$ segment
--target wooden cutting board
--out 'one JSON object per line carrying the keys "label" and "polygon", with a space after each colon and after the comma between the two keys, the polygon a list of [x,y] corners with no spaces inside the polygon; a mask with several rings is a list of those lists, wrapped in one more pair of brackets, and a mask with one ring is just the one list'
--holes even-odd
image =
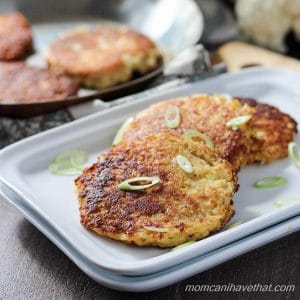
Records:
{"label": "wooden cutting board", "polygon": [[294,70],[300,72],[300,60],[292,58],[255,46],[249,44],[236,41],[232,41],[223,45],[217,50],[216,54],[213,58],[213,61],[222,61],[226,64],[229,71],[236,71],[243,68],[254,66],[282,67]]}

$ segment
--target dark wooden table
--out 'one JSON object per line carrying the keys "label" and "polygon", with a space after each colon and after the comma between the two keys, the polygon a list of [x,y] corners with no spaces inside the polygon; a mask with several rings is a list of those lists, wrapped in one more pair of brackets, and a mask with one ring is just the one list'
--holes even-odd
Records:
{"label": "dark wooden table", "polygon": [[[0,197],[0,299],[140,299],[261,299],[300,299],[300,234],[296,233],[209,270],[181,282],[159,290],[142,294],[132,293],[123,293],[103,287],[92,280],[79,269],[55,246],[41,233],[33,226],[11,205]],[[185,292],[185,285],[190,284],[228,284],[226,283],[241,284],[296,284],[296,291],[292,293],[215,293]]]}

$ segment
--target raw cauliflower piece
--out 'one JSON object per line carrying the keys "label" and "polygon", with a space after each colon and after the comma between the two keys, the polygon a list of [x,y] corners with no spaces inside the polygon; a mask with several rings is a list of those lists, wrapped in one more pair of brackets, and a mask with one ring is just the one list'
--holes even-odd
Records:
{"label": "raw cauliflower piece", "polygon": [[239,26],[243,33],[257,44],[282,52],[286,51],[286,48],[284,44],[284,39],[286,35],[290,30],[294,30],[296,35],[300,40],[300,0],[295,0],[237,0],[235,7]]}

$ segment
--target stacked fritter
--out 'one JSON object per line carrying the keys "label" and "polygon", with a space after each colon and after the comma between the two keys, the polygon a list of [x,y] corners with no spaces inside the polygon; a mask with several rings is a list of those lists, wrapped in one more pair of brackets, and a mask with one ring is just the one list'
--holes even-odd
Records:
{"label": "stacked fritter", "polygon": [[[123,135],[123,141],[130,141],[141,138],[147,135],[159,132],[177,132],[182,134],[189,129],[194,129],[207,135],[214,143],[219,156],[227,160],[238,170],[243,166],[254,162],[269,163],[277,159],[287,156],[288,152],[288,143],[292,141],[297,130],[297,123],[288,115],[283,113],[275,107],[265,104],[261,104],[252,99],[229,98],[219,95],[210,96],[205,94],[195,95],[196,96],[175,99],[162,102],[152,105],[147,109],[138,114]],[[175,128],[166,127],[165,114],[169,107],[178,107],[180,114],[180,124]],[[249,115],[249,120],[234,129],[226,123],[232,119]]]}
{"label": "stacked fritter", "polygon": [[256,162],[267,163],[287,155],[288,143],[292,141],[298,125],[291,117],[268,105],[258,103],[250,99],[236,99],[220,96],[197,95],[190,97],[175,99],[155,104],[137,115],[127,126],[120,131],[122,141],[105,154],[100,157],[98,162],[86,170],[76,181],[78,191],[82,224],[87,228],[105,236],[141,246],[171,247],[188,241],[201,239],[219,230],[229,221],[233,214],[232,198],[237,189],[236,171],[246,164]]}

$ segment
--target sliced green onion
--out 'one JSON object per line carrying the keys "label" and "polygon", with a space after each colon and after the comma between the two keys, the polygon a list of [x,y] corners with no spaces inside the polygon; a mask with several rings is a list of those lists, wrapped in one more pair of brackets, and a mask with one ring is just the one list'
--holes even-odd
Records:
{"label": "sliced green onion", "polygon": [[[130,190],[128,191],[142,190],[153,186],[159,183],[160,182],[160,178],[156,176],[152,177],[148,177],[144,176],[146,177],[136,177],[128,179],[124,181],[118,185],[118,188],[122,190]],[[135,183],[144,182],[142,181],[150,182],[152,183],[141,185],[131,185],[131,183]]]}
{"label": "sliced green onion", "polygon": [[220,97],[225,99],[227,101],[225,102],[229,102],[232,101],[233,97],[229,94],[225,93],[219,94],[220,93],[215,93],[214,96]]}
{"label": "sliced green onion", "polygon": [[179,109],[177,106],[174,106],[170,107],[166,110],[164,115],[165,119],[165,120],[167,127],[171,128],[175,128],[179,126],[180,122],[180,114]]}
{"label": "sliced green onion", "polygon": [[176,157],[176,161],[180,168],[184,171],[188,173],[192,173],[193,172],[193,168],[191,164],[187,158],[181,155],[177,155]]}
{"label": "sliced green onion", "polygon": [[175,251],[190,245],[194,244],[196,241],[190,241],[186,242],[173,248],[172,251]]}
{"label": "sliced green onion", "polygon": [[241,221],[239,220],[233,223],[228,225],[227,228],[228,229],[230,229],[240,225],[244,222]]}
{"label": "sliced green onion", "polygon": [[70,165],[58,164],[51,164],[50,166],[49,164],[48,170],[52,173],[56,175],[73,175],[80,174],[82,171],[82,169],[77,168],[73,167],[69,164]]}
{"label": "sliced green onion", "polygon": [[76,168],[80,167],[82,169],[84,164],[88,161],[88,156],[86,152],[85,151],[81,151],[77,150],[79,151],[72,151],[71,154],[70,161],[72,165]]}
{"label": "sliced green onion", "polygon": [[151,226],[144,226],[145,229],[150,231],[159,232],[163,233],[168,231],[168,228],[159,227]]}
{"label": "sliced green onion", "polygon": [[272,176],[274,177],[269,177],[263,178],[259,180],[258,180],[254,183],[254,187],[259,188],[271,188],[276,187],[283,184],[287,183],[287,179],[283,177],[277,176]]}
{"label": "sliced green onion", "polygon": [[293,202],[295,202],[298,200],[296,199],[279,199],[281,200],[277,200],[272,203],[272,206],[275,208],[280,208]]}
{"label": "sliced green onion", "polygon": [[112,145],[116,145],[120,143],[124,134],[124,133],[131,123],[132,123],[134,119],[135,118],[131,117],[127,119],[122,125],[117,132],[113,140]]}
{"label": "sliced green onion", "polygon": [[245,124],[251,119],[251,115],[242,115],[244,116],[240,116],[230,119],[231,120],[227,121],[226,126],[231,128],[233,130],[237,130],[240,125],[244,125]]}
{"label": "sliced green onion", "polygon": [[74,150],[70,151],[66,151],[59,154],[55,157],[50,165],[49,164],[48,170],[52,173],[58,175],[73,175],[81,173],[84,168],[84,163],[86,163],[88,159],[88,156],[86,152],[79,150]]}
{"label": "sliced green onion", "polygon": [[208,147],[213,149],[215,146],[211,139],[205,134],[198,131],[194,129],[189,129],[184,132],[184,136],[187,138],[192,139],[195,137],[199,137],[205,142]]}
{"label": "sliced green onion", "polygon": [[290,142],[288,146],[288,150],[289,156],[292,160],[296,166],[300,168],[300,149],[299,145],[294,142]]}

